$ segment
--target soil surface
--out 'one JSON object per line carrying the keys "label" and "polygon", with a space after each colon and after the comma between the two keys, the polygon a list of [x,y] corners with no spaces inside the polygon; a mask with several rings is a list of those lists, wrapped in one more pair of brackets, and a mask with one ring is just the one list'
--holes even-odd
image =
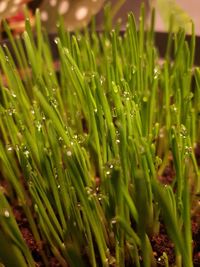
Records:
{"label": "soil surface", "polygon": [[[154,256],[157,261],[157,267],[165,267],[163,255],[164,251],[167,254],[170,265],[172,267],[175,261],[175,256],[174,245],[169,238],[165,229],[164,224],[161,223],[160,230],[159,234],[155,235],[150,239],[154,253]],[[13,208],[14,214],[22,234],[26,242],[32,253],[34,259],[36,263],[36,267],[43,267],[44,265],[42,259],[40,255],[40,247],[36,242],[32,234],[30,229],[26,218],[21,207],[17,206]],[[192,222],[193,244],[193,259],[194,267],[200,267],[200,213],[192,218]],[[48,260],[49,262],[49,267],[59,267],[61,266],[54,256],[49,252]]]}
{"label": "soil surface", "polygon": [[[166,231],[164,224],[161,222],[159,234],[153,236],[150,240],[152,245],[154,256],[157,261],[157,267],[165,267],[163,253],[166,253],[169,261],[170,267],[174,266],[175,260],[175,254],[174,245],[169,238]],[[36,263],[36,267],[41,267],[45,266],[42,259],[40,251],[42,247],[47,251],[45,244],[37,244],[33,236],[31,231],[27,220],[23,211],[22,207],[15,205],[13,207],[13,212],[22,234],[28,246],[32,253],[34,259]],[[193,261],[194,267],[200,267],[200,196],[198,196],[199,210],[192,215],[192,226],[193,248]],[[172,184],[175,174],[173,167],[173,163],[171,161],[165,169],[161,177],[159,177],[160,182],[166,184]],[[48,255],[48,267],[57,267],[61,266],[54,256],[53,256],[49,250]],[[197,145],[195,152],[196,157],[198,165],[200,166],[200,145]],[[7,183],[4,181],[0,181],[0,185],[5,189],[5,194],[6,194],[8,187]]]}
{"label": "soil surface", "polygon": [[[30,229],[29,225],[22,208],[20,206],[17,206],[13,207],[13,212],[19,227],[23,237],[32,253],[32,255],[35,261],[36,265],[36,267],[41,267],[45,266],[43,262],[42,258],[40,254],[41,248],[41,246],[45,247],[45,244],[37,244]],[[61,266],[54,256],[49,252],[48,259],[48,266],[51,267],[57,267]]]}

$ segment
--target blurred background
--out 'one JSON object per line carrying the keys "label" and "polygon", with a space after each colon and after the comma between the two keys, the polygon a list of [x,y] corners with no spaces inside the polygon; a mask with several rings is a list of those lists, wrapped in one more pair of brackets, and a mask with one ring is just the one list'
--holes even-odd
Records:
{"label": "blurred background", "polygon": [[144,1],[136,0],[58,0],[0,0],[0,22],[1,24],[0,29],[3,33],[2,19],[6,19],[12,29],[13,33],[20,33],[24,28],[24,6],[27,5],[28,11],[33,27],[34,27],[34,13],[37,7],[41,12],[41,19],[48,32],[56,32],[56,22],[59,15],[63,15],[66,29],[73,31],[73,30],[82,28],[88,26],[93,16],[96,16],[97,29],[103,29],[103,11],[105,7],[110,5],[110,19],[115,23],[120,21],[122,30],[125,26],[128,11],[133,11],[137,22],[139,19],[140,7],[142,2],[144,2],[146,13],[146,22],[148,23],[150,11],[153,6],[156,10],[156,30],[161,31],[166,31],[168,27],[169,18],[171,14],[174,14],[175,30],[180,26],[185,28],[189,33],[191,26],[191,19],[193,20],[196,26],[196,33],[200,35],[200,18],[198,14],[200,4],[200,0],[142,0]]}

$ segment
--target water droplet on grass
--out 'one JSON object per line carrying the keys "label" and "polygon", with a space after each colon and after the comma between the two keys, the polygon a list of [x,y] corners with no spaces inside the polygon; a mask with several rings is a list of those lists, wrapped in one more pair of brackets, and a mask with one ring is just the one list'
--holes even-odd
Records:
{"label": "water droplet on grass", "polygon": [[9,108],[7,111],[9,116],[11,116],[16,113],[16,109],[13,107]]}
{"label": "water droplet on grass", "polygon": [[109,47],[110,46],[110,42],[107,38],[105,41],[105,47]]}
{"label": "water droplet on grass", "polygon": [[139,150],[140,154],[144,154],[145,150],[145,148],[144,147],[140,145]]}
{"label": "water droplet on grass", "polygon": [[119,90],[117,89],[119,89],[117,85],[115,84],[116,83],[112,81],[112,84],[114,93],[118,93]]}
{"label": "water droplet on grass", "polygon": [[148,102],[148,97],[146,96],[143,97],[143,102]]}
{"label": "water droplet on grass", "polygon": [[13,149],[14,148],[10,145],[7,145],[7,149],[10,153]]}
{"label": "water droplet on grass", "polygon": [[60,137],[58,138],[59,142],[62,142],[64,140],[62,139],[64,138]]}
{"label": "water droplet on grass", "polygon": [[67,156],[71,157],[72,155],[72,153],[69,149],[67,152]]}
{"label": "water droplet on grass", "polygon": [[159,76],[160,75],[160,71],[158,67],[155,67],[154,70],[154,79],[157,79]]}
{"label": "water droplet on grass", "polygon": [[66,247],[64,243],[62,243],[62,247],[65,248]]}
{"label": "water droplet on grass", "polygon": [[14,92],[11,94],[13,98],[16,98],[17,97],[15,93]]}
{"label": "water droplet on grass", "polygon": [[4,216],[7,218],[11,217],[10,216],[10,214],[8,210],[5,210],[4,212]]}
{"label": "water droplet on grass", "polygon": [[111,222],[112,225],[117,223],[117,220],[116,219],[112,219]]}
{"label": "water droplet on grass", "polygon": [[27,148],[26,146],[23,148],[23,152],[26,157],[27,158],[28,158],[30,153]]}
{"label": "water droplet on grass", "polygon": [[89,196],[90,195],[93,193],[93,189],[89,187],[85,187],[86,192]]}
{"label": "water droplet on grass", "polygon": [[36,127],[39,132],[40,132],[42,128],[42,124],[38,121],[37,120]]}
{"label": "water droplet on grass", "polygon": [[187,131],[186,127],[182,124],[181,123],[180,135],[184,140],[187,136]]}

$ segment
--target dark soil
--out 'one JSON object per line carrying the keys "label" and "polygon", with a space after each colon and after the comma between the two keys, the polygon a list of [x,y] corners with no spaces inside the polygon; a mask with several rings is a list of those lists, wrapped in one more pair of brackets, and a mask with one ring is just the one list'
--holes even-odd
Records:
{"label": "dark soil", "polygon": [[[48,254],[48,267],[57,267],[61,266],[60,264],[47,248],[45,248],[45,244],[37,244],[30,229],[29,225],[22,208],[16,205],[13,208],[13,212],[22,234],[26,242],[32,253],[34,259],[36,263],[36,267],[41,267],[45,266],[42,259],[40,251],[41,251],[41,247],[45,250],[45,254]],[[170,266],[173,266],[175,262],[175,254],[174,245],[169,238],[166,231],[164,224],[161,223],[159,233],[151,238],[151,242],[154,254],[154,256],[157,261],[157,267],[165,267],[164,263],[163,254],[165,252],[168,258]],[[193,261],[194,267],[200,267],[200,208],[199,212],[192,216],[192,226],[193,248]],[[163,173],[159,178],[160,182],[164,184],[172,184],[175,174],[172,161],[171,160],[169,164],[165,169]],[[197,145],[195,152],[196,157],[198,165],[200,166],[200,145]],[[4,188],[6,196],[8,191],[9,191],[7,182],[0,181],[0,185]]]}
{"label": "dark soil", "polygon": [[192,221],[192,225],[193,241],[193,259],[194,267],[199,267],[200,265],[200,214],[199,212],[198,217],[194,218],[194,220]]}
{"label": "dark soil", "polygon": [[[157,267],[165,267],[164,262],[163,255],[164,251],[167,255],[171,267],[175,261],[175,256],[174,245],[169,238],[165,229],[164,224],[161,224],[159,233],[151,238],[151,242],[154,253],[154,256],[157,261]],[[37,267],[43,267],[44,265],[42,259],[40,255],[40,246],[36,242],[32,234],[30,229],[26,218],[21,207],[17,206],[13,208],[14,214],[22,234],[27,244],[31,251]],[[194,267],[200,267],[200,213],[193,218],[192,217],[192,222],[193,244],[193,259]],[[49,265],[47,266],[53,267],[57,267],[61,266],[54,256],[49,252],[49,258],[48,256]]]}
{"label": "dark soil", "polygon": [[157,262],[157,267],[160,267],[165,266],[163,255],[164,251],[166,253],[169,261],[169,264],[172,265],[175,261],[175,256],[174,245],[169,238],[163,224],[160,225],[160,233],[152,237],[151,242],[152,247],[154,252],[154,257],[156,258]]}
{"label": "dark soil", "polygon": [[[174,245],[169,238],[163,224],[161,224],[160,230],[159,234],[152,237],[151,242],[154,253],[154,256],[157,260],[157,267],[164,267],[165,265],[163,255],[164,251],[166,253],[169,261],[170,267],[171,265],[172,267],[175,262],[175,254]],[[197,217],[196,215],[192,220],[192,228],[193,248],[193,263],[194,267],[200,267],[200,212]]]}
{"label": "dark soil", "polygon": [[[16,206],[14,207],[13,208],[13,212],[21,232],[23,237],[32,253],[32,255],[35,261],[36,265],[36,267],[42,267],[44,266],[42,258],[40,254],[41,249],[41,245],[44,249],[44,244],[37,244],[31,231],[29,225],[22,208],[20,206]],[[49,252],[47,252],[48,256],[48,266],[51,267],[57,267],[61,266],[54,256]]]}
{"label": "dark soil", "polygon": [[200,144],[197,144],[195,148],[195,154],[198,166],[200,166]]}

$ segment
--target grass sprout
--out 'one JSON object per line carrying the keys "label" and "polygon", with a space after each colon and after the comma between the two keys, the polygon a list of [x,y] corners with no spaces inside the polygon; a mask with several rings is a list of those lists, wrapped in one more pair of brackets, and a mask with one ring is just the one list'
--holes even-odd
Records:
{"label": "grass sprout", "polygon": [[[103,32],[96,32],[94,22],[91,30],[71,34],[65,31],[62,17],[57,24],[58,31],[54,44],[59,60],[54,60],[48,35],[41,26],[39,10],[36,15],[36,31],[32,32],[29,19],[26,19],[26,29],[22,37],[14,38],[5,21],[4,26],[10,41],[11,49],[5,44],[0,47],[0,166],[1,182],[7,183],[6,190],[2,185],[0,192],[0,262],[6,266],[35,266],[35,260],[23,238],[12,211],[11,207],[17,205],[22,208],[33,236],[40,249],[39,253],[45,266],[49,266],[49,255],[54,256],[61,266],[75,267],[80,266],[104,267],[113,266],[156,266],[157,261],[151,243],[151,237],[159,233],[162,220],[175,247],[176,266],[193,267],[192,253],[191,206],[195,198],[200,192],[200,173],[195,154],[195,149],[200,143],[200,122],[199,118],[200,106],[200,68],[193,65],[195,46],[195,35],[193,25],[191,42],[186,41],[184,32],[181,28],[176,34],[169,33],[168,47],[165,58],[161,61],[154,42],[154,12],[149,30],[145,31],[144,18],[144,11],[142,7],[138,30],[133,15],[129,14],[126,30],[122,35],[117,28],[110,31],[109,23]],[[166,168],[172,163],[175,176],[170,184],[159,182]],[[168,255],[164,252],[163,257],[165,266],[169,266]]]}

